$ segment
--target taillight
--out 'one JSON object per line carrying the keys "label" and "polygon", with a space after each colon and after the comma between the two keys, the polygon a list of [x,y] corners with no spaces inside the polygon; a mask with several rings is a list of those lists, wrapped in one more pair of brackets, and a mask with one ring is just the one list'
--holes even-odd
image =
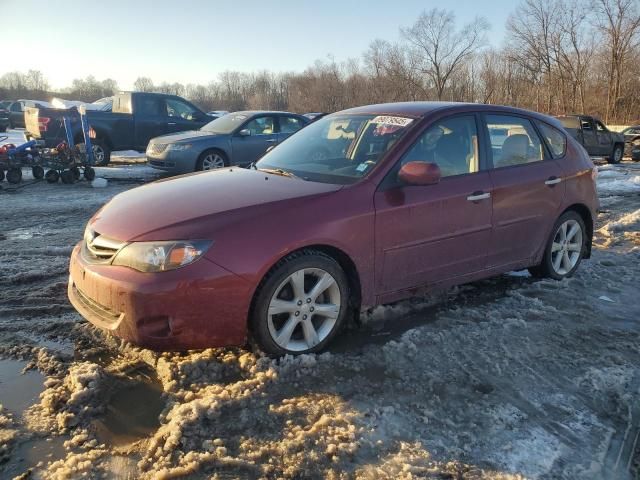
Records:
{"label": "taillight", "polygon": [[46,132],[48,129],[48,124],[50,123],[51,119],[52,118],[46,117],[38,117],[38,119],[37,120],[40,132]]}

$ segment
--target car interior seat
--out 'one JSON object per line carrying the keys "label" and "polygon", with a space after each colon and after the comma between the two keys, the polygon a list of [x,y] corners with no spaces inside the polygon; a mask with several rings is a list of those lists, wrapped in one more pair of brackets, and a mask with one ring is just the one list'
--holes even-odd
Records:
{"label": "car interior seat", "polygon": [[529,138],[527,134],[515,134],[508,137],[507,138],[502,145],[500,158],[496,166],[505,166],[522,164],[528,162]]}

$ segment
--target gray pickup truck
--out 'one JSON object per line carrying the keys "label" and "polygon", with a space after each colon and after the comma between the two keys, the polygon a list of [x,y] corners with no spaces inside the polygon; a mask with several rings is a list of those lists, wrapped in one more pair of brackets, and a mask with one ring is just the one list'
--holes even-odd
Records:
{"label": "gray pickup truck", "polygon": [[556,117],[562,124],[565,130],[579,142],[585,149],[590,156],[606,158],[609,163],[619,163],[623,158],[625,146],[625,137],[620,133],[610,131],[600,120],[594,117],[583,115],[569,115]]}

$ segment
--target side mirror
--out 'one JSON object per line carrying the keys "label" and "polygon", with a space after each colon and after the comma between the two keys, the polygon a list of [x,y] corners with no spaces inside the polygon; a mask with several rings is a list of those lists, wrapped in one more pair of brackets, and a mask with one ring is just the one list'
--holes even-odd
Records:
{"label": "side mirror", "polygon": [[238,135],[242,137],[246,137],[251,135],[251,130],[247,129],[243,129],[238,132]]}
{"label": "side mirror", "polygon": [[423,186],[437,184],[441,178],[441,172],[438,164],[419,161],[413,161],[407,163],[402,166],[398,174],[398,177],[401,182],[408,185]]}

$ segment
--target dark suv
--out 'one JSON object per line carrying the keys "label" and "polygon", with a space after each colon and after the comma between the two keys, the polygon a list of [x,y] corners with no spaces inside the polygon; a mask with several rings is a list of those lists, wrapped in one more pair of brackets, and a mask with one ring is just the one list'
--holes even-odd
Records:
{"label": "dark suv", "polygon": [[583,115],[571,115],[557,117],[563,125],[564,129],[574,137],[585,149],[590,156],[599,157],[605,157],[609,163],[619,163],[623,158],[625,147],[625,138],[622,134],[610,131],[600,120],[594,117]]}

